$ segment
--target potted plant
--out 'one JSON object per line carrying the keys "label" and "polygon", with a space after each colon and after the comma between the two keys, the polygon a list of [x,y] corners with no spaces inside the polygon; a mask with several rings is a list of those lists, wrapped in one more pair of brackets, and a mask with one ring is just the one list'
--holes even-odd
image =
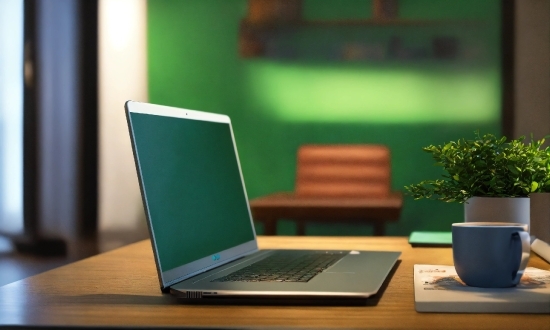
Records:
{"label": "potted plant", "polygon": [[423,181],[417,184],[413,184],[405,187],[409,194],[416,199],[426,198],[450,202],[465,203],[465,221],[496,221],[517,222],[529,224],[529,194],[537,192],[550,192],[550,147],[541,148],[545,140],[534,141],[532,137],[528,144],[524,143],[525,137],[507,141],[506,137],[498,138],[491,134],[481,136],[477,130],[475,139],[471,140],[462,139],[437,146],[431,145],[422,149],[432,155],[435,161],[435,165],[443,167],[446,172],[441,179]]}

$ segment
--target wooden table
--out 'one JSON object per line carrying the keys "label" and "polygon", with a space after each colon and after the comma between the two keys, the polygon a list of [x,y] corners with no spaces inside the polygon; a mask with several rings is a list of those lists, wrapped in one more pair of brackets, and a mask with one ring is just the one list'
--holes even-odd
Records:
{"label": "wooden table", "polygon": [[276,220],[286,218],[296,221],[298,228],[297,232],[300,236],[305,234],[305,224],[310,221],[339,223],[346,222],[366,223],[374,225],[374,236],[383,236],[385,232],[385,226],[387,222],[395,222],[399,220],[403,203],[403,195],[399,192],[393,192],[386,198],[322,198],[298,197],[292,193],[277,193],[250,200],[250,207],[254,220],[264,223],[264,235],[276,235]]}
{"label": "wooden table", "polygon": [[[113,326],[182,327],[293,328],[300,327],[323,328],[428,329],[550,329],[550,315],[472,314],[417,313],[414,308],[413,281],[413,264],[452,264],[452,252],[450,248],[411,248],[404,237],[275,237],[258,237],[261,248],[296,248],[301,249],[324,248],[377,250],[402,250],[401,261],[377,305],[371,306],[270,306],[181,305],[172,297],[160,292],[150,244],[147,240],[96,256],[0,287],[0,325],[47,326]],[[529,265],[548,270],[550,266],[534,254]]]}

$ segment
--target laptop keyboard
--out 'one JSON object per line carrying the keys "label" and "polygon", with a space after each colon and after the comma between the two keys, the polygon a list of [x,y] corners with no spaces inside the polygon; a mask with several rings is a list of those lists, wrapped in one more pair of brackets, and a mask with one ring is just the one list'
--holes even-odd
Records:
{"label": "laptop keyboard", "polygon": [[345,256],[345,253],[331,252],[308,252],[300,253],[284,251],[276,251],[275,253],[257,262],[225,276],[213,280],[210,282],[307,282]]}

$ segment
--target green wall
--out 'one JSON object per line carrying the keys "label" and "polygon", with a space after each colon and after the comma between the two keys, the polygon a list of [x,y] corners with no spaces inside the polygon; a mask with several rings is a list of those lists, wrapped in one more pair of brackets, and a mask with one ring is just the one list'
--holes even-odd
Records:
{"label": "green wall", "polygon": [[[421,147],[431,144],[439,144],[462,137],[472,137],[475,130],[500,134],[500,82],[499,33],[500,1],[476,1],[400,0],[400,17],[411,19],[452,20],[453,24],[427,24],[418,26],[362,27],[327,27],[307,28],[283,37],[276,37],[275,55],[269,58],[240,58],[238,54],[239,21],[247,14],[246,0],[149,0],[148,5],[148,66],[150,102],[192,109],[228,114],[232,119],[243,171],[250,199],[281,190],[293,190],[297,148],[304,143],[379,143],[388,145],[392,151],[392,188],[403,190],[403,186],[425,179],[438,177],[441,173]],[[388,227],[389,235],[407,235],[413,230],[450,230],[450,223],[462,221],[462,205],[428,201],[415,201],[407,196],[402,216],[399,222]],[[308,19],[369,18],[371,5],[369,1],[351,1],[305,0],[304,16]],[[350,45],[366,52],[384,50],[392,39],[398,37],[403,51],[370,60],[343,60],[337,50]],[[369,235],[372,229],[366,225],[319,225],[308,226],[307,235]],[[431,53],[431,40],[439,36],[453,36],[459,40],[459,57],[455,60],[434,59]],[[290,221],[279,221],[278,234],[293,234],[295,229]],[[276,54],[281,50],[293,50],[293,60]]]}

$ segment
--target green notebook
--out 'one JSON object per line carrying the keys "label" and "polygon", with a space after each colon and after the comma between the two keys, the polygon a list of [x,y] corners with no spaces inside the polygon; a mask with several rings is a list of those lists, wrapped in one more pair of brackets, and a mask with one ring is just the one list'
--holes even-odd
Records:
{"label": "green notebook", "polygon": [[411,233],[409,239],[409,243],[414,247],[448,247],[452,246],[452,237],[451,232],[435,232],[419,231],[415,231]]}

